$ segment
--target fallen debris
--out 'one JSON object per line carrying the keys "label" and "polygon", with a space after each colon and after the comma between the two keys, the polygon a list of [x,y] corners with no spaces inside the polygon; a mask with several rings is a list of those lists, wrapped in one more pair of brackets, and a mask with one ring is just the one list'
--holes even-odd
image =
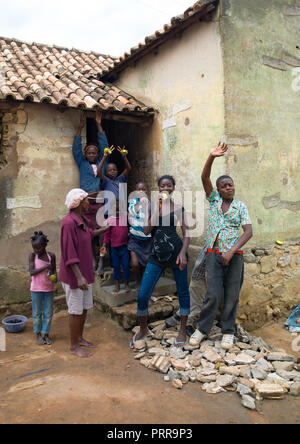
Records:
{"label": "fallen debris", "polygon": [[[289,392],[294,396],[300,396],[300,372],[294,357],[290,356],[283,350],[275,350],[264,342],[262,338],[253,337],[239,326],[237,338],[231,350],[223,350],[221,346],[221,330],[215,325],[210,336],[197,347],[187,345],[178,348],[174,346],[175,339],[178,335],[178,327],[166,328],[164,322],[159,321],[149,325],[149,327],[155,335],[147,341],[136,341],[135,346],[135,359],[148,369],[162,373],[166,383],[170,382],[174,388],[181,390],[189,382],[200,383],[203,390],[210,394],[236,392],[241,398],[241,402],[244,407],[256,411],[256,400],[271,399],[283,399]],[[137,332],[137,326],[132,331]]]}

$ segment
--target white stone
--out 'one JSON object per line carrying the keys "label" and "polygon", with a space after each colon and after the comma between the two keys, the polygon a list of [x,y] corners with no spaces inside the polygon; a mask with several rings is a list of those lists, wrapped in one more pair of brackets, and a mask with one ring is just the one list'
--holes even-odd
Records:
{"label": "white stone", "polygon": [[236,364],[243,365],[252,364],[256,362],[255,359],[254,359],[246,353],[244,352],[237,356],[235,360]]}
{"label": "white stone", "polygon": [[231,385],[235,382],[236,378],[235,376],[231,375],[221,375],[217,377],[217,384],[221,387],[226,387]]}
{"label": "white stone", "polygon": [[251,410],[256,410],[256,406],[255,401],[251,396],[247,395],[243,395],[242,398],[242,405],[246,408],[247,408]]}

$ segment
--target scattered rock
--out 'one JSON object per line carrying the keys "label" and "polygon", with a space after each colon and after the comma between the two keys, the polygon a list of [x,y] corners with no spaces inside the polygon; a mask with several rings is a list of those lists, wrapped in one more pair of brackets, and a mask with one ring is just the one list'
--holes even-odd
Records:
{"label": "scattered rock", "polygon": [[218,376],[216,381],[219,386],[224,388],[230,386],[235,382],[236,378],[235,376],[231,375],[222,375]]}
{"label": "scattered rock", "polygon": [[290,389],[290,394],[293,396],[300,396],[300,382],[297,382],[293,383],[293,384]]}
{"label": "scattered rock", "polygon": [[267,399],[283,399],[287,391],[285,388],[278,384],[275,384],[264,382],[256,386],[256,389],[258,393],[262,398]]}
{"label": "scattered rock", "polygon": [[243,352],[237,356],[235,360],[236,364],[243,365],[252,364],[256,362],[255,359],[254,359],[246,353]]}
{"label": "scattered rock", "polygon": [[286,362],[274,361],[273,360],[272,365],[276,371],[286,371],[288,372],[293,370],[294,368],[294,362]]}
{"label": "scattered rock", "polygon": [[166,374],[170,368],[171,364],[168,358],[164,357],[160,355],[155,355],[152,361],[151,362],[151,366],[152,366],[157,370],[162,373]]}
{"label": "scattered rock", "polygon": [[181,380],[179,379],[174,379],[172,382],[172,386],[177,389],[181,389],[183,388],[183,384]]}
{"label": "scattered rock", "polygon": [[246,408],[247,408],[251,410],[256,410],[256,406],[255,401],[251,396],[247,395],[243,395],[242,398],[242,405]]}
{"label": "scattered rock", "polygon": [[281,352],[270,352],[268,356],[268,361],[272,361],[287,362],[296,362],[295,358],[286,354],[287,353]]}
{"label": "scattered rock", "polygon": [[225,390],[221,387],[215,382],[211,382],[213,383],[209,383],[203,384],[202,389],[206,391],[209,394],[215,394],[223,392],[226,392],[226,390]]}
{"label": "scattered rock", "polygon": [[136,350],[140,350],[139,351],[146,348],[146,344],[145,340],[137,340],[139,341],[135,341],[134,345],[134,349]]}

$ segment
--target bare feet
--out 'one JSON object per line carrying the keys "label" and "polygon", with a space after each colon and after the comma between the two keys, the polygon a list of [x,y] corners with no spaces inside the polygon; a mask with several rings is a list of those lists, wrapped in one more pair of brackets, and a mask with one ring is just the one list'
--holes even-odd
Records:
{"label": "bare feet", "polygon": [[179,334],[176,339],[174,343],[174,346],[180,348],[178,347],[183,347],[186,343],[186,333],[181,331],[180,330]]}
{"label": "bare feet", "polygon": [[53,343],[53,342],[48,335],[44,335],[44,344],[48,345],[52,345]]}
{"label": "bare feet", "polygon": [[37,337],[37,341],[38,345],[45,345],[46,343],[44,339],[41,334],[42,333],[38,333],[36,337]]}
{"label": "bare feet", "polygon": [[80,341],[80,343],[79,343],[81,347],[94,348],[95,348],[95,345],[92,343],[87,341],[83,338],[81,338]]}
{"label": "bare feet", "polygon": [[117,293],[116,294],[120,292],[120,285],[119,281],[115,281],[115,286],[113,290],[113,293]]}
{"label": "bare feet", "polygon": [[129,286],[129,282],[127,282],[129,281],[125,282],[125,289],[126,293],[129,293],[131,290]]}
{"label": "bare feet", "polygon": [[71,347],[70,350],[71,353],[81,358],[89,358],[91,355],[92,354],[78,345],[77,346]]}

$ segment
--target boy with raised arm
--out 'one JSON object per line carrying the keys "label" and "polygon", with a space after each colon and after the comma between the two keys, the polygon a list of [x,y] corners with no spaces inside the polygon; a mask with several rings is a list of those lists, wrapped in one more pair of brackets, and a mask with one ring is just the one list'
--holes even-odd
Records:
{"label": "boy with raised arm", "polygon": [[[223,335],[222,348],[228,350],[233,346],[234,340],[235,323],[244,271],[244,261],[242,248],[252,237],[252,226],[246,205],[234,199],[235,187],[233,180],[228,176],[221,176],[216,182],[217,190],[214,189],[210,178],[212,166],[216,158],[224,156],[228,149],[228,145],[219,143],[211,152],[202,172],[202,181],[210,207],[206,238],[208,249],[207,262],[206,266],[208,287],[206,295],[201,311],[198,328],[190,339],[190,345],[195,346],[199,345],[203,339],[209,335],[224,293],[224,304],[221,319],[221,326]],[[239,236],[238,230],[242,226],[243,234]]]}

